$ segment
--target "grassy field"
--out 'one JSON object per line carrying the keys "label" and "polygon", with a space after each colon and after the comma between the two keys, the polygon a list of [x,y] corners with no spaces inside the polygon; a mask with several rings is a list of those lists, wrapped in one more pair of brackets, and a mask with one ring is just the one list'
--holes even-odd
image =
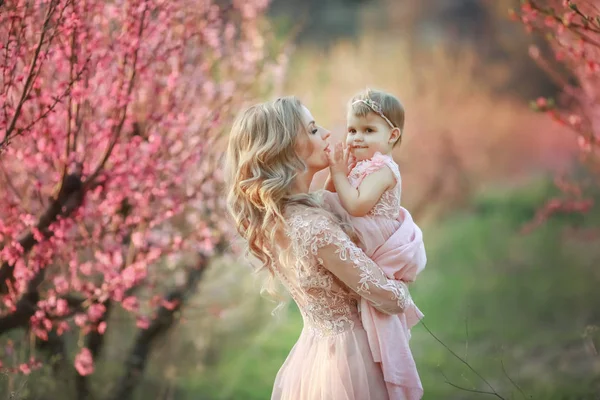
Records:
{"label": "grassy field", "polygon": [[[426,316],[423,323],[414,328],[412,346],[425,389],[425,399],[465,399],[490,397],[457,389],[454,385],[473,390],[495,391],[504,398],[565,399],[598,399],[600,391],[600,361],[593,349],[599,347],[598,334],[592,327],[600,324],[600,291],[596,290],[600,275],[598,246],[581,237],[586,228],[599,224],[599,213],[558,216],[527,236],[519,233],[523,223],[530,219],[552,190],[546,183],[515,190],[490,192],[475,199],[469,209],[430,226],[424,226],[429,262],[412,291],[414,299]],[[260,400],[269,398],[273,378],[299,334],[303,322],[295,306],[291,306],[282,320],[269,322],[255,335],[249,336],[240,331],[240,339],[235,346],[227,346],[218,363],[199,376],[182,377],[181,388],[192,399],[229,399]],[[434,338],[432,334],[473,367],[488,382],[489,386]]]}

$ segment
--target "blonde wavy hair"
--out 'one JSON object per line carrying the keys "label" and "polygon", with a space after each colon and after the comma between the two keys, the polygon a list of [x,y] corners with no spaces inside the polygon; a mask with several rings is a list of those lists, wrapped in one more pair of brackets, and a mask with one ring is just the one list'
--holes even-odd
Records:
{"label": "blonde wavy hair", "polygon": [[[285,207],[294,204],[303,204],[310,207],[319,207],[317,201],[310,195],[291,195],[290,191],[298,174],[306,170],[306,166],[299,154],[308,144],[308,136],[300,134],[308,131],[302,119],[302,104],[296,97],[283,97],[272,101],[254,105],[245,110],[236,118],[230,133],[226,159],[226,183],[228,190],[227,201],[229,210],[234,219],[237,230],[247,243],[247,251],[259,260],[257,272],[266,268],[273,279],[274,273],[272,266],[275,261],[273,253],[275,244],[280,243],[276,238],[284,232],[286,225],[284,217]],[[263,290],[275,295],[275,291],[264,286]]]}

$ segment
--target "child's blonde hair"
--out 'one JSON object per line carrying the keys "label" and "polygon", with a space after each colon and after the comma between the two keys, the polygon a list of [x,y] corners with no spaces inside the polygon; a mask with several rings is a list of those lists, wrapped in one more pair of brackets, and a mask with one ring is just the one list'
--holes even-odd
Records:
{"label": "child's blonde hair", "polygon": [[353,96],[348,105],[349,111],[353,113],[356,117],[362,118],[371,113],[378,114],[394,127],[400,129],[400,134],[398,139],[394,144],[394,146],[401,143],[405,120],[405,110],[398,98],[393,95],[386,92],[367,88],[367,89]]}

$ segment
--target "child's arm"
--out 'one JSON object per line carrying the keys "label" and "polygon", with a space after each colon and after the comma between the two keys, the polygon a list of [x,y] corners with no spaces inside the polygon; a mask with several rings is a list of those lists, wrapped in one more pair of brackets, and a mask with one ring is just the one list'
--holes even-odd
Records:
{"label": "child's arm", "polygon": [[336,187],[339,198],[342,205],[348,212],[351,216],[360,217],[365,216],[376,204],[386,190],[395,184],[395,179],[391,171],[387,166],[365,177],[357,189],[352,186],[345,175],[338,173],[332,175],[332,179]]}
{"label": "child's arm", "polygon": [[357,217],[365,216],[375,205],[387,189],[395,185],[395,178],[391,170],[387,167],[381,169],[369,175],[365,178],[357,189],[352,186],[349,181],[346,174],[348,161],[344,160],[341,144],[336,146],[330,155],[330,165],[331,177],[336,189],[342,205],[350,215]]}

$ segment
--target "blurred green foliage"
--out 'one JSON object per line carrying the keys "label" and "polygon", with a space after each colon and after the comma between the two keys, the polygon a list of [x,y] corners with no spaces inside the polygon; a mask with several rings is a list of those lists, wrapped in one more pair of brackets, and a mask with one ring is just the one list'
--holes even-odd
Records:
{"label": "blurred green foliage", "polygon": [[[600,251],[580,237],[579,233],[600,223],[600,212],[596,210],[582,217],[574,214],[558,215],[530,234],[520,234],[520,229],[555,189],[545,181],[515,190],[498,190],[475,198],[470,208],[434,225],[424,227],[429,258],[428,265],[413,288],[413,297],[426,316],[424,322],[431,331],[456,353],[467,360],[505,398],[519,398],[519,392],[509,381],[506,374],[528,395],[535,399],[593,399],[600,387],[598,356],[593,354],[591,343],[599,344],[598,337],[584,335],[587,326],[600,325],[600,292],[596,289],[600,271],[597,267]],[[240,330],[237,344],[224,348],[221,360],[202,375],[181,376],[180,384],[186,394],[181,399],[236,399],[256,400],[269,398],[273,378],[300,333],[302,324],[299,312],[292,305],[282,321],[269,323],[255,335]],[[412,345],[425,389],[425,399],[465,399],[485,397],[457,389],[445,382],[446,378],[455,385],[480,390],[491,390],[430,335],[421,324],[413,329]]]}
{"label": "blurred green foliage", "polygon": [[[532,399],[595,399],[600,390],[600,358],[597,354],[600,344],[600,294],[598,290],[600,250],[598,246],[600,212],[597,208],[586,214],[557,214],[529,235],[520,233],[524,224],[531,219],[546,200],[557,194],[553,184],[545,179],[515,189],[497,187],[473,198],[464,209],[423,227],[428,253],[428,265],[412,288],[413,297],[425,315],[424,323],[430,331],[459,356],[465,359],[506,399],[522,397],[508,376]],[[269,398],[274,377],[302,329],[301,316],[293,304],[275,318],[269,315],[275,304],[259,297],[257,284],[246,267],[234,260],[225,260],[213,268],[203,283],[200,295],[183,315],[183,321],[158,344],[135,399],[144,400],[260,400]],[[490,391],[489,387],[443,346],[420,324],[413,329],[411,344],[425,388],[425,399],[478,399],[486,396],[457,389],[445,381],[465,388]],[[72,399],[65,390],[74,383],[52,377],[50,364],[28,376],[3,377],[1,391],[17,390],[16,400]],[[126,328],[132,325],[125,313],[117,313],[113,322],[122,327],[107,332],[107,349],[91,382],[97,393],[104,394],[101,388],[109,388],[118,374],[131,339]]]}

